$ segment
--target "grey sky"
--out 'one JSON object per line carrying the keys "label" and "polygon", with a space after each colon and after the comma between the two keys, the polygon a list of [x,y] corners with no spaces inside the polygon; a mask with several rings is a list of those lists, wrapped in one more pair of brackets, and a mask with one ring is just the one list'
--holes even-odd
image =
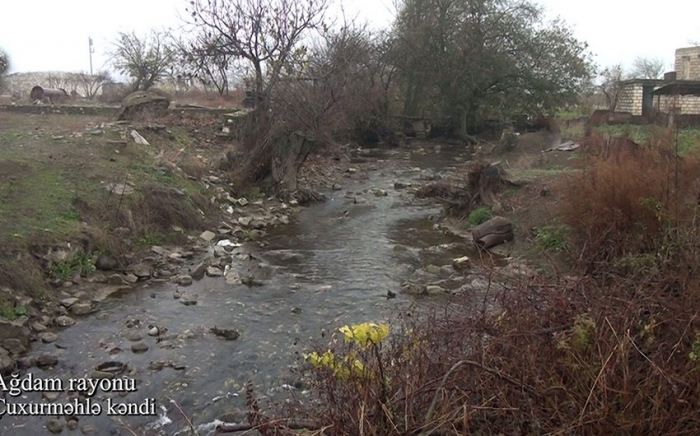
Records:
{"label": "grey sky", "polygon": [[[96,71],[107,66],[107,53],[118,31],[133,31],[145,34],[150,28],[179,27],[182,22],[178,15],[185,16],[184,7],[188,2],[179,0],[0,0],[0,46],[11,55],[12,72],[39,71],[89,71],[88,37],[92,36],[95,46],[92,68]],[[588,42],[598,64],[603,66],[621,62],[628,66],[636,56],[659,57],[667,63],[667,70],[672,69],[675,48],[687,46],[689,40],[700,40],[700,3],[696,0],[539,0],[551,17],[559,16],[572,26],[577,37]],[[358,14],[360,19],[369,21],[374,26],[389,25],[392,16],[393,0],[346,0],[345,8],[349,15]]]}

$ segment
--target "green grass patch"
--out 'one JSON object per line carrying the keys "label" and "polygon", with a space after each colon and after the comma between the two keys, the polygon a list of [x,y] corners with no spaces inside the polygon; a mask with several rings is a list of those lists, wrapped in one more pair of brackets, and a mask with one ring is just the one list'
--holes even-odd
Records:
{"label": "green grass patch", "polygon": [[491,219],[493,215],[490,209],[482,206],[475,209],[470,213],[467,219],[468,223],[472,226],[477,226]]}
{"label": "green grass patch", "polygon": [[18,176],[13,180],[0,184],[0,224],[5,235],[26,238],[31,234],[40,233],[48,233],[61,237],[73,235],[78,231],[78,215],[73,208],[73,200],[75,196],[70,181],[56,171],[46,168],[39,169],[29,168],[27,173]]}
{"label": "green grass patch", "polygon": [[13,306],[12,304],[5,302],[0,302],[0,317],[4,318],[11,321],[17,320],[20,317],[26,315],[27,312],[25,307],[20,305],[21,306]]}
{"label": "green grass patch", "polygon": [[537,229],[534,246],[539,252],[552,252],[554,253],[566,250],[567,246],[566,237],[568,230],[566,226],[548,226]]}
{"label": "green grass patch", "polygon": [[138,240],[138,244],[143,247],[147,247],[163,245],[165,242],[165,238],[161,235],[148,232],[150,233],[144,233]]}
{"label": "green grass patch", "polygon": [[68,280],[72,279],[75,275],[79,273],[83,276],[87,276],[95,272],[96,269],[95,264],[97,256],[88,254],[83,252],[79,252],[71,259],[59,262],[53,262],[49,267],[47,271],[48,275],[53,279]]}

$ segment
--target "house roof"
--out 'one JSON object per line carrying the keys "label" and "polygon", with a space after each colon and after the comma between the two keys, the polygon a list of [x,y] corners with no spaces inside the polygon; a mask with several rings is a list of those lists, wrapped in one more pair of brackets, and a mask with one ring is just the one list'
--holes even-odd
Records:
{"label": "house roof", "polygon": [[658,86],[663,84],[666,83],[663,79],[650,79],[632,78],[634,79],[630,79],[619,82],[623,85],[630,85],[634,84],[649,85]]}
{"label": "house roof", "polygon": [[684,80],[678,81],[668,82],[651,93],[654,95],[693,95],[700,96],[700,80]]}

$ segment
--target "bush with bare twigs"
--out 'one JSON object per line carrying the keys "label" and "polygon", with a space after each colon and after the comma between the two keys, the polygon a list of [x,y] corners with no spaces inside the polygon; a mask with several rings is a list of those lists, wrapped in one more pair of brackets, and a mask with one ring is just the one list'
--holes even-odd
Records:
{"label": "bush with bare twigs", "polygon": [[623,138],[612,139],[599,135],[588,138],[586,146],[593,154],[584,160],[585,167],[581,173],[571,178],[570,195],[565,198],[561,208],[562,220],[570,227],[572,236],[580,248],[580,259],[608,267],[610,262],[632,256],[655,255],[669,243],[669,237],[684,231],[691,231],[696,225],[696,211],[698,203],[700,161],[695,156],[677,157],[671,132],[659,132],[645,146],[637,146]]}
{"label": "bush with bare twigs", "polygon": [[572,434],[694,434],[700,422],[697,412],[700,402],[700,282],[694,270],[699,262],[697,161],[694,157],[677,158],[669,133],[659,135],[633,153],[605,153],[588,159],[586,169],[572,179],[575,189],[568,190],[562,209],[585,265],[595,265],[594,273],[577,277],[546,277],[540,274],[515,277],[494,271],[488,278],[489,288],[453,300],[446,308],[399,319],[385,343],[362,348],[335,341],[310,356],[311,383],[317,396],[310,413],[312,421],[328,435]]}

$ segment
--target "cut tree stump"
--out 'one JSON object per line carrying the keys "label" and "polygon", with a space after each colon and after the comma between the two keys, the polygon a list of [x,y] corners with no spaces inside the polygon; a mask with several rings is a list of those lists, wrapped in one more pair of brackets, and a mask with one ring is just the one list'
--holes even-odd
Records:
{"label": "cut tree stump", "polygon": [[512,241],[514,237],[513,227],[510,221],[505,218],[498,216],[496,216],[473,229],[472,234],[475,245],[481,249],[488,249],[501,244],[505,242]]}

